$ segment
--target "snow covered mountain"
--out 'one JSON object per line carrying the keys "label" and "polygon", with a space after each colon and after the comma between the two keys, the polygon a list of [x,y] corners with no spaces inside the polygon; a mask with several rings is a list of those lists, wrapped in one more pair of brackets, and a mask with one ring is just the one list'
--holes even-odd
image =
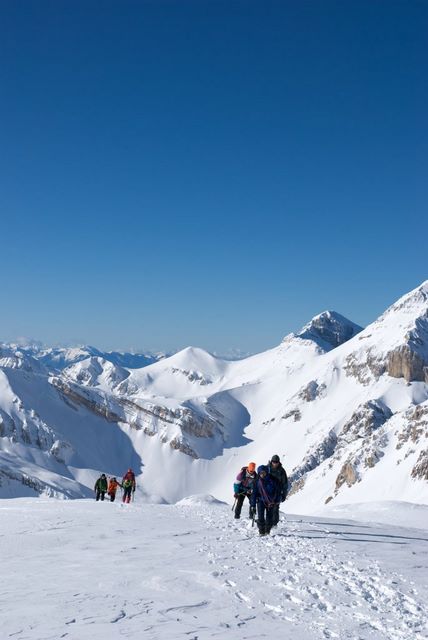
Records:
{"label": "snow covered mountain", "polygon": [[132,353],[112,351],[108,352],[101,351],[93,346],[63,347],[46,347],[37,343],[4,345],[4,347],[26,356],[26,357],[35,359],[46,367],[49,371],[59,371],[71,365],[82,361],[90,357],[97,357],[102,358],[116,365],[132,369],[146,366],[170,355],[165,353]]}
{"label": "snow covered mountain", "polygon": [[364,330],[334,311],[327,311],[315,317],[297,333],[288,334],[277,348],[236,361],[218,358],[193,346],[147,365],[132,368],[126,356],[104,354],[91,347],[76,351],[24,349],[8,345],[0,346],[0,496],[48,494],[63,497],[84,497],[90,495],[94,480],[101,471],[118,477],[131,465],[138,472],[141,498],[149,502],[174,502],[190,494],[203,492],[230,500],[231,484],[241,465],[251,460],[264,464],[274,452],[280,455],[290,476],[289,510],[307,513],[344,504],[380,500],[399,500],[428,503],[428,280],[393,304],[382,316]]}

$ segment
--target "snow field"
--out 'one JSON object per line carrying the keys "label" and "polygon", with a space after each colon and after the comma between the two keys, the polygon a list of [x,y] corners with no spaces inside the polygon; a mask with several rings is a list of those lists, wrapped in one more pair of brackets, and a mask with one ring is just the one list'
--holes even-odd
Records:
{"label": "snow field", "polygon": [[121,638],[156,640],[162,638],[199,640],[224,637],[236,640],[267,637],[276,632],[297,640],[327,638],[374,640],[419,640],[426,637],[427,603],[428,534],[425,530],[352,522],[341,519],[284,517],[273,536],[261,538],[246,518],[247,504],[239,521],[234,520],[230,507],[207,497],[191,498],[178,505],[114,504],[84,500],[68,501],[15,499],[0,502],[2,567],[0,579],[1,638],[20,640],[107,640]]}
{"label": "snow field", "polygon": [[[411,544],[412,538],[385,533],[376,533],[368,525],[313,522],[307,520],[283,520],[270,537],[259,539],[248,521],[230,521],[226,514],[219,518],[202,509],[200,515],[210,529],[221,525],[223,532],[210,544],[204,544],[199,550],[208,555],[209,562],[221,567],[214,572],[238,601],[247,605],[250,610],[259,610],[257,616],[268,616],[277,622],[289,623],[293,630],[293,636],[301,638],[386,638],[393,640],[424,637],[422,626],[425,622],[424,605],[418,602],[417,588],[395,571],[391,572],[382,567],[393,545]],[[385,557],[377,558],[372,551],[368,558],[365,553],[374,542],[380,544]],[[363,544],[364,556],[360,556],[357,545],[351,543]],[[424,538],[425,554],[428,550],[428,538]],[[242,532],[244,537],[236,539]]]}

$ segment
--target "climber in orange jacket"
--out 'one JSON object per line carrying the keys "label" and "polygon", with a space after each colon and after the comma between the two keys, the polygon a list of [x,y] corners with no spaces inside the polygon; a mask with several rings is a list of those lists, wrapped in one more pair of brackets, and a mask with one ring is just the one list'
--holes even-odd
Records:
{"label": "climber in orange jacket", "polygon": [[116,495],[117,488],[122,486],[116,479],[116,477],[113,477],[109,479],[108,490],[107,492],[110,497],[110,502],[114,502]]}

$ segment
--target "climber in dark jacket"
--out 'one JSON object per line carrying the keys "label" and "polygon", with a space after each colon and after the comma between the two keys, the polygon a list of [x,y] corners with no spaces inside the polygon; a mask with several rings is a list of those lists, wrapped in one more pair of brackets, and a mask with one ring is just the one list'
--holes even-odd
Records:
{"label": "climber in dark jacket", "polygon": [[[276,478],[279,482],[281,487],[281,496],[280,500],[281,502],[285,501],[287,495],[288,489],[288,480],[286,472],[280,461],[279,456],[275,454],[271,458],[267,466],[270,474]],[[277,503],[274,509],[273,522],[273,526],[277,526],[279,519],[279,503]]]}
{"label": "climber in dark jacket", "polygon": [[269,534],[273,524],[274,509],[276,504],[279,504],[281,497],[281,486],[279,482],[274,476],[270,474],[267,466],[263,465],[258,467],[258,476],[250,500],[252,508],[257,508],[257,514],[258,518],[257,523],[260,535],[264,535]]}
{"label": "climber in dark jacket", "polygon": [[96,501],[102,500],[103,502],[105,495],[107,491],[107,479],[105,474],[103,473],[97,480],[94,487],[94,491],[96,492]]}

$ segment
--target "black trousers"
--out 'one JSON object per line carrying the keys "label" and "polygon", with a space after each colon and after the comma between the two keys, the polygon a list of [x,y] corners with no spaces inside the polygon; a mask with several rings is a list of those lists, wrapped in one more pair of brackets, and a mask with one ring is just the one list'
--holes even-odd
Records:
{"label": "black trousers", "polygon": [[246,497],[250,500],[250,498],[249,494],[241,493],[237,496],[236,503],[234,514],[235,512],[235,518],[240,518],[242,507]]}
{"label": "black trousers", "polygon": [[131,500],[132,487],[124,487],[123,490],[123,502],[125,502],[129,503]]}
{"label": "black trousers", "polygon": [[273,525],[274,511],[274,505],[267,507],[262,500],[258,500],[257,505],[257,514],[258,518],[257,522],[258,528],[260,533],[269,533]]}
{"label": "black trousers", "polygon": [[115,501],[116,494],[117,493],[113,492],[109,494],[110,496],[110,501],[113,502]]}
{"label": "black trousers", "polygon": [[104,501],[105,493],[105,491],[101,491],[98,489],[97,488],[96,497],[96,501],[99,501],[101,498],[101,501]]}
{"label": "black trousers", "polygon": [[273,514],[273,521],[272,526],[276,526],[279,522],[279,510],[280,504],[276,504],[274,505]]}

